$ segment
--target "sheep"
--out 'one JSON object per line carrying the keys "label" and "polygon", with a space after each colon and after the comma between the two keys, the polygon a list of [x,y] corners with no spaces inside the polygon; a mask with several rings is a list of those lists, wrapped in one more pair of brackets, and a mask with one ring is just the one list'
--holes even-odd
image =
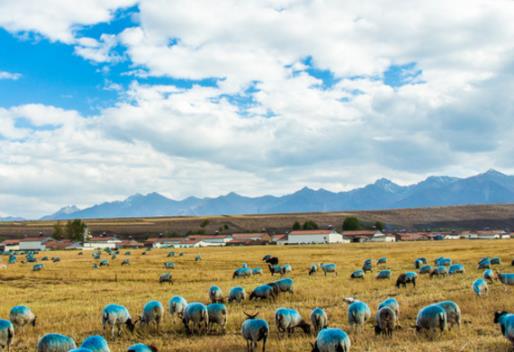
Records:
{"label": "sheep", "polygon": [[309,276],[313,275],[314,274],[318,271],[318,264],[311,264],[310,268],[309,269],[309,273],[308,271]]}
{"label": "sheep", "polygon": [[80,347],[67,351],[70,352],[92,352],[92,350],[88,348]]}
{"label": "sheep", "polygon": [[273,265],[268,263],[268,267],[270,272],[272,276],[275,274],[281,274],[282,270],[282,268],[281,266],[277,264]]}
{"label": "sheep", "polygon": [[268,264],[274,265],[278,265],[279,261],[278,257],[270,256],[265,256],[264,258],[263,256],[263,261],[267,263]]}
{"label": "sheep", "polygon": [[195,262],[200,262],[202,258],[200,255],[196,255],[198,256],[195,256]]}
{"label": "sheep", "polygon": [[514,346],[514,314],[509,313],[505,311],[496,311],[494,317],[494,323],[496,323],[500,325],[502,334],[510,341],[513,346]]}
{"label": "sheep", "polygon": [[453,275],[458,273],[463,274],[465,273],[465,270],[463,265],[461,264],[453,264],[449,267],[448,271],[449,275]]}
{"label": "sheep", "polygon": [[415,272],[406,272],[399,275],[396,282],[396,287],[399,288],[402,286],[405,288],[407,287],[407,283],[412,283],[414,288],[416,287],[416,283],[417,275]]}
{"label": "sheep", "polygon": [[415,260],[414,265],[416,269],[418,269],[424,264],[423,261],[419,260],[421,259],[419,258]]}
{"label": "sheep", "polygon": [[310,324],[305,321],[302,317],[296,310],[289,308],[280,308],[275,311],[275,321],[277,328],[279,338],[282,338],[284,333],[287,333],[290,337],[294,332],[294,328],[301,328],[305,334],[311,334],[311,328]]}
{"label": "sheep", "polygon": [[208,330],[213,331],[214,324],[217,324],[221,329],[222,333],[226,333],[226,328],[228,311],[225,305],[221,303],[212,303],[207,306],[208,314]]}
{"label": "sheep", "polygon": [[291,272],[292,270],[292,266],[290,264],[287,264],[283,265],[280,269],[280,273],[282,277],[284,275]]}
{"label": "sheep", "polygon": [[230,303],[234,301],[240,303],[246,299],[246,292],[244,288],[240,286],[237,286],[230,289],[229,294],[228,302]]}
{"label": "sheep", "polygon": [[348,334],[344,331],[338,328],[327,328],[320,331],[317,336],[315,341],[312,345],[312,352],[349,352],[351,347],[351,343]]}
{"label": "sheep", "polygon": [[491,262],[489,258],[487,257],[485,257],[480,260],[478,264],[478,269],[490,269],[491,265]]}
{"label": "sheep", "polygon": [[478,278],[480,279],[476,279],[472,284],[472,288],[476,295],[480,297],[481,296],[488,293],[489,288],[487,282],[482,278]]}
{"label": "sheep", "polygon": [[328,325],[328,317],[324,309],[317,307],[318,308],[314,308],[311,312],[310,319],[315,333],[317,334],[320,330],[325,329]]}
{"label": "sheep", "polygon": [[131,256],[131,251],[128,251],[124,252],[124,255],[127,256]]}
{"label": "sheep", "polygon": [[60,257],[56,256],[55,256],[51,258],[53,263],[56,263],[61,261]]}
{"label": "sheep", "polygon": [[77,347],[75,341],[70,337],[60,334],[52,333],[44,335],[38,342],[37,345],[37,352],[66,352]]}
{"label": "sheep", "polygon": [[432,278],[435,276],[443,276],[443,277],[448,275],[448,268],[444,266],[439,266],[435,268],[434,268],[430,274],[430,278]]}
{"label": "sheep", "polygon": [[172,276],[173,275],[169,272],[168,272],[161,274],[159,277],[159,283],[161,283],[161,284],[166,282],[170,284],[174,284]]}
{"label": "sheep", "polygon": [[9,351],[11,346],[14,335],[14,327],[12,323],[8,320],[0,319],[0,351],[3,351],[5,348],[8,352]]}
{"label": "sheep", "polygon": [[376,277],[376,279],[390,279],[391,277],[391,270],[381,270]]}
{"label": "sheep", "polygon": [[160,323],[164,314],[164,309],[162,303],[155,300],[153,300],[146,303],[143,309],[143,312],[140,318],[141,325],[148,326],[152,323],[154,323],[156,327],[157,332],[159,333]]}
{"label": "sheep", "polygon": [[345,301],[349,303],[348,310],[348,322],[353,330],[361,327],[370,319],[371,315],[371,311],[368,305],[362,301],[356,300],[352,298],[346,298]]}
{"label": "sheep", "polygon": [[447,322],[449,330],[450,329],[456,324],[459,328],[461,324],[461,311],[459,306],[454,302],[450,300],[446,300],[444,301],[438,302],[435,304],[443,308],[446,312]]}
{"label": "sheep", "polygon": [[270,299],[270,297],[273,301],[276,297],[276,294],[271,285],[263,285],[256,287],[251,293],[248,300],[259,299]]}
{"label": "sheep", "polygon": [[483,278],[489,282],[490,283],[491,283],[495,280],[499,280],[498,279],[497,273],[490,269],[486,269],[483,273]]}
{"label": "sheep", "polygon": [[436,259],[435,258],[434,264],[437,266],[450,266],[452,263],[452,259],[450,258],[440,257]]}
{"label": "sheep", "polygon": [[501,258],[499,257],[492,257],[490,263],[491,261],[491,265],[500,265],[501,263]]}
{"label": "sheep", "polygon": [[223,293],[220,287],[213,285],[209,290],[209,298],[211,303],[224,303],[225,300],[223,296]]}
{"label": "sheep", "polygon": [[41,261],[48,261],[49,260],[48,256],[43,256],[41,259]]}
{"label": "sheep", "polygon": [[420,268],[419,269],[419,274],[429,274],[433,269],[434,268],[430,265],[424,265]]}
{"label": "sheep", "polygon": [[169,307],[169,312],[172,317],[177,316],[181,319],[183,318],[184,310],[188,303],[186,299],[180,296],[174,296],[168,301]]}
{"label": "sheep", "polygon": [[8,264],[15,264],[17,260],[17,259],[15,255],[10,255],[12,256],[9,256],[8,260]]}
{"label": "sheep", "polygon": [[271,286],[277,294],[280,293],[285,292],[294,293],[294,283],[293,279],[289,278],[283,278],[278,280],[271,283],[266,284],[270,286]]}
{"label": "sheep", "polygon": [[380,257],[377,261],[377,266],[380,265],[385,265],[387,262],[387,258],[385,257]]}
{"label": "sheep", "polygon": [[135,325],[133,321],[127,308],[121,305],[113,304],[109,304],[104,307],[102,315],[102,324],[105,335],[105,330],[107,326],[111,326],[111,337],[114,338],[115,334],[116,327],[118,331],[118,336],[121,336],[122,325],[125,325],[130,332],[134,332]]}
{"label": "sheep", "polygon": [[37,271],[41,271],[44,267],[44,265],[42,264],[35,264],[32,269],[32,271],[37,272]]}
{"label": "sheep", "polygon": [[127,352],[158,352],[158,350],[155,346],[151,345],[147,345],[142,343],[138,343],[133,345],[128,348]]}
{"label": "sheep", "polygon": [[244,278],[252,276],[252,270],[248,268],[239,268],[234,271],[232,278]]}
{"label": "sheep", "polygon": [[506,285],[514,285],[514,273],[501,273],[497,272],[497,275],[500,282]]}
{"label": "sheep", "polygon": [[165,268],[168,269],[174,269],[175,267],[175,263],[171,262],[165,262],[164,265]]}
{"label": "sheep", "polygon": [[121,264],[123,266],[130,265],[130,260],[128,259],[124,259]]}
{"label": "sheep", "polygon": [[364,279],[365,273],[364,271],[359,269],[359,270],[354,271],[351,275],[351,278],[354,279]]}
{"label": "sheep", "polygon": [[91,351],[92,352],[110,352],[110,349],[107,342],[104,337],[100,336],[89,336],[83,341],[81,346],[80,347]]}
{"label": "sheep", "polygon": [[94,263],[92,265],[93,270],[94,269],[98,269],[99,268],[98,264]]}
{"label": "sheep", "polygon": [[105,259],[103,261],[102,259],[99,263],[100,268],[101,267],[104,266],[109,266],[109,261]]}
{"label": "sheep", "polygon": [[171,251],[172,252],[168,252],[167,257],[174,257],[175,256],[175,252]]}
{"label": "sheep", "polygon": [[372,266],[372,262],[370,262],[366,261],[363,265],[362,269],[364,272],[373,271]]}
{"label": "sheep", "polygon": [[434,333],[438,329],[442,332],[447,329],[447,314],[445,310],[440,305],[433,304],[423,308],[419,310],[416,320],[416,333],[424,332],[428,333],[429,332]]}
{"label": "sheep", "polygon": [[244,268],[248,268],[248,264],[246,263],[242,263],[241,267]]}
{"label": "sheep", "polygon": [[262,268],[258,267],[254,268],[252,270],[252,275],[262,275],[263,273],[263,272]]}
{"label": "sheep", "polygon": [[511,263],[511,266],[514,266],[514,258]]}
{"label": "sheep", "polygon": [[262,319],[256,319],[258,313],[251,315],[245,312],[243,313],[248,317],[242,324],[241,329],[241,333],[247,344],[247,352],[253,352],[257,347],[257,343],[262,340],[263,342],[263,346],[262,351],[265,352],[266,350],[266,344],[269,333],[269,325],[267,321]]}
{"label": "sheep", "polygon": [[428,262],[426,258],[424,257],[420,257],[416,259],[419,260],[423,263],[421,264],[428,264]]}
{"label": "sheep", "polygon": [[387,306],[393,309],[396,315],[397,320],[399,320],[400,314],[400,306],[398,302],[395,298],[390,297],[381,302],[378,306],[378,310],[380,310],[382,308]]}
{"label": "sheep", "polygon": [[335,273],[335,276],[337,276],[336,267],[337,269],[336,264],[330,263],[321,263],[320,266],[326,277],[327,273]]}
{"label": "sheep", "polygon": [[25,306],[15,306],[10,310],[9,319],[14,325],[17,329],[21,328],[29,324],[35,327],[36,325],[36,316],[29,307]]}
{"label": "sheep", "polygon": [[[204,332],[208,329],[209,319],[207,306],[201,303],[197,302],[193,302],[188,304],[185,308],[182,320],[187,334],[190,335],[193,333],[195,326],[197,329],[198,333]],[[192,327],[189,327],[191,323]]]}
{"label": "sheep", "polygon": [[378,335],[383,334],[387,336],[392,336],[397,324],[397,318],[394,309],[389,306],[384,306],[378,310],[376,315],[375,334]]}

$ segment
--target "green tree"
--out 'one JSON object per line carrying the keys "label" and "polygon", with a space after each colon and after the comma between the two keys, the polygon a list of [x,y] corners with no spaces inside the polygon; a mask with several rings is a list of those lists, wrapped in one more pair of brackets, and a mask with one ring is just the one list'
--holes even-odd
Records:
{"label": "green tree", "polygon": [[353,231],[358,230],[362,227],[361,226],[359,219],[356,217],[351,216],[344,219],[343,224],[343,231]]}
{"label": "green tree", "polygon": [[303,230],[315,230],[319,228],[318,224],[315,222],[311,220],[307,220],[303,225]]}
{"label": "green tree", "polygon": [[376,221],[374,225],[375,229],[379,230],[377,231],[383,231],[384,229],[384,225],[385,227],[384,223],[380,222],[381,221]]}
{"label": "green tree", "polygon": [[62,225],[59,221],[53,225],[53,232],[52,237],[56,240],[62,240],[64,237],[64,230]]}
{"label": "green tree", "polygon": [[297,221],[293,224],[292,229],[295,230],[301,230],[301,224]]}
{"label": "green tree", "polygon": [[71,240],[74,241],[82,241],[83,239],[83,235],[86,228],[86,224],[81,220],[80,219],[76,219],[72,221],[71,220],[66,223],[65,229],[64,233],[66,238]]}
{"label": "green tree", "polygon": [[206,219],[205,220],[204,219],[200,225],[201,228],[205,228],[209,223],[209,221],[210,220]]}

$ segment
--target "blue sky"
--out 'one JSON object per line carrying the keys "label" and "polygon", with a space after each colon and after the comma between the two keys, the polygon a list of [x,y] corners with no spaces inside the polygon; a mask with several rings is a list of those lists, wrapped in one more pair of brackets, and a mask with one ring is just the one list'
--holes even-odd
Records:
{"label": "blue sky", "polygon": [[[233,191],[249,195],[284,194],[306,186],[342,191],[385,177],[406,185],[433,174],[464,176],[492,168],[514,171],[510,156],[514,148],[512,123],[513,100],[508,93],[513,89],[514,5],[508,2],[485,5],[472,1],[436,1],[429,5],[402,5],[402,14],[385,12],[378,3],[365,8],[353,2],[221,2],[174,0],[104,0],[78,5],[66,1],[42,2],[5,0],[0,5],[0,216],[13,215],[39,217],[67,204],[88,205],[137,193],[158,192],[178,200],[189,196],[215,196]],[[460,12],[459,20],[449,14]]]}

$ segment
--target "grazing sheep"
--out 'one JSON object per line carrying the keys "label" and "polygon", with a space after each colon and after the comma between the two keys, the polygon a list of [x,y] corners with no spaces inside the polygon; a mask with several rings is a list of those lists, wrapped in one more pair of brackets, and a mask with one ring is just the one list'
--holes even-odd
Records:
{"label": "grazing sheep", "polygon": [[41,259],[41,261],[48,261],[49,260],[48,256],[43,256]]}
{"label": "grazing sheep", "polygon": [[5,348],[8,352],[9,351],[11,346],[14,335],[14,327],[12,323],[8,320],[0,319],[0,351],[3,351]]}
{"label": "grazing sheep", "polygon": [[41,271],[44,267],[44,265],[42,264],[35,264],[32,269],[32,271],[37,272],[37,271]]}
{"label": "grazing sheep", "polygon": [[386,305],[378,310],[376,315],[375,334],[378,335],[383,334],[387,336],[392,336],[393,332],[397,325],[398,320],[394,309]]}
{"label": "grazing sheep", "polygon": [[56,256],[55,256],[51,258],[53,263],[56,263],[61,261],[60,257]]}
{"label": "grazing sheep", "polygon": [[200,255],[197,255],[195,258],[195,262],[200,262],[202,258]]}
{"label": "grazing sheep", "polygon": [[[204,304],[198,302],[194,302],[188,304],[185,309],[182,320],[187,334],[190,335],[194,332],[195,326],[199,334],[207,331],[209,322],[208,309]],[[190,324],[192,325],[190,328]]]}
{"label": "grazing sheep", "polygon": [[368,305],[362,301],[356,300],[352,298],[348,298],[344,300],[349,303],[348,310],[348,322],[353,330],[361,327],[370,319],[371,315],[371,311]]}
{"label": "grazing sheep", "polygon": [[228,311],[225,305],[221,303],[212,303],[207,306],[208,314],[208,330],[212,333],[214,324],[217,324],[221,329],[222,333],[226,333],[226,328]]}
{"label": "grazing sheep", "polygon": [[424,264],[428,264],[428,262],[426,258],[424,257],[419,257],[421,258],[416,258],[418,259]]}
{"label": "grazing sheep", "polygon": [[444,266],[439,266],[435,268],[434,268],[430,274],[430,278],[432,278],[435,276],[443,276],[443,277],[448,275],[448,268]]}
{"label": "grazing sheep", "polygon": [[347,333],[341,329],[335,328],[325,328],[318,333],[316,340],[312,346],[312,352],[349,352],[351,345],[350,339]]}
{"label": "grazing sheep", "polygon": [[99,268],[98,264],[94,263],[93,262],[92,268],[94,269],[98,269]]}
{"label": "grazing sheep", "polygon": [[294,328],[301,328],[305,334],[310,334],[311,330],[310,324],[305,321],[302,317],[296,310],[289,308],[280,308],[275,311],[275,322],[277,327],[278,333],[278,337],[282,338],[284,333],[287,333],[288,336],[291,336],[294,332]]}
{"label": "grazing sheep", "polygon": [[494,323],[496,323],[500,325],[502,334],[510,341],[513,346],[514,346],[514,314],[509,313],[505,311],[496,311],[495,314],[494,319]]}
{"label": "grazing sheep", "polygon": [[390,279],[391,277],[391,270],[381,270],[376,277],[376,279]]}
{"label": "grazing sheep", "polygon": [[121,305],[113,304],[109,304],[104,307],[102,315],[102,324],[105,335],[105,330],[107,326],[111,326],[111,335],[114,339],[115,333],[116,327],[118,331],[118,336],[122,336],[121,335],[122,326],[125,325],[130,332],[133,332],[135,326],[133,322],[129,312],[127,308]]}
{"label": "grazing sheep", "polygon": [[182,320],[183,316],[185,309],[187,305],[188,304],[186,299],[180,296],[173,296],[169,301],[169,312],[172,317],[177,316]]}
{"label": "grazing sheep", "polygon": [[265,352],[266,350],[266,344],[269,333],[269,325],[267,321],[262,319],[255,319],[258,313],[251,315],[245,312],[247,318],[242,324],[241,329],[241,333],[243,337],[247,343],[247,352],[253,352],[257,347],[257,343],[262,340],[263,342],[263,347],[262,351]]}
{"label": "grazing sheep", "polygon": [[498,280],[498,278],[497,273],[490,269],[486,269],[483,273],[483,278],[489,282],[490,283],[491,283],[496,280]]}
{"label": "grazing sheep", "polygon": [[478,269],[490,269],[491,265],[491,263],[490,258],[486,257],[480,260],[478,264]]}
{"label": "grazing sheep", "polygon": [[17,260],[16,256],[15,255],[11,255],[8,259],[8,264],[15,264]]}
{"label": "grazing sheep", "polygon": [[234,301],[240,303],[246,299],[246,292],[244,288],[240,286],[237,286],[230,289],[229,294],[228,302],[230,303]]}
{"label": "grazing sheep", "polygon": [[29,324],[35,327],[36,325],[36,316],[29,307],[25,306],[14,306],[10,311],[9,319],[14,325],[17,329]]}
{"label": "grazing sheep", "polygon": [[277,264],[273,265],[268,263],[268,267],[270,272],[272,276],[275,274],[281,274],[282,270],[282,268],[281,266]]}
{"label": "grazing sheep", "polygon": [[81,347],[77,347],[77,348],[67,351],[70,352],[91,352],[93,351],[88,348]]}
{"label": "grazing sheep", "polygon": [[165,262],[164,265],[165,268],[168,269],[174,269],[175,267],[175,263],[171,262]]}
{"label": "grazing sheep", "polygon": [[170,284],[171,284],[175,283],[173,281],[172,274],[168,272],[160,275],[159,279],[159,283],[161,283],[161,284],[166,282]]}
{"label": "grazing sheep", "polygon": [[224,303],[225,299],[224,301],[223,293],[220,287],[219,287],[215,285],[209,289],[209,298],[212,304],[213,303]]}
{"label": "grazing sheep", "polygon": [[103,260],[101,260],[99,264],[100,267],[105,266],[109,266],[109,261],[105,259]]}
{"label": "grazing sheep", "polygon": [[318,271],[318,264],[311,264],[308,275],[310,276],[314,274]]}
{"label": "grazing sheep", "polygon": [[232,279],[233,278],[244,278],[252,276],[252,270],[248,268],[239,268],[234,271]]}
{"label": "grazing sheep", "polygon": [[262,275],[263,273],[263,272],[262,268],[258,267],[254,268],[252,270],[252,275]]}
{"label": "grazing sheep", "polygon": [[383,265],[387,263],[387,258],[385,257],[380,257],[377,261],[377,266],[379,265]]}
{"label": "grazing sheep", "polygon": [[443,308],[446,312],[447,320],[448,327],[451,329],[456,324],[459,328],[461,324],[461,311],[459,306],[454,302],[450,300],[445,300],[447,301],[442,301],[435,304]]}
{"label": "grazing sheep", "polygon": [[400,314],[400,306],[398,301],[394,298],[390,297],[381,302],[378,306],[378,310],[380,310],[382,308],[387,306],[393,309],[395,312],[397,320],[399,320]]}
{"label": "grazing sheep", "polygon": [[363,270],[360,269],[355,271],[351,274],[351,278],[354,279],[364,279],[365,273]]}
{"label": "grazing sheep", "polygon": [[142,343],[138,343],[133,345],[128,348],[127,352],[158,352],[158,350],[155,346],[151,345],[147,345]]}
{"label": "grazing sheep", "polygon": [[83,341],[81,346],[80,347],[91,351],[92,352],[110,352],[110,349],[107,342],[104,337],[100,336],[89,336]]}
{"label": "grazing sheep", "polygon": [[268,264],[274,265],[278,265],[279,261],[278,257],[270,256],[269,255],[264,257],[263,256],[263,261],[267,263]]}
{"label": "grazing sheep", "polygon": [[491,258],[491,265],[500,265],[501,263],[501,258],[496,256],[496,257]]}
{"label": "grazing sheep", "polygon": [[121,264],[123,266],[130,265],[130,260],[128,259],[124,259]]}
{"label": "grazing sheep", "polygon": [[153,300],[146,303],[143,309],[143,312],[140,318],[141,325],[148,326],[152,323],[154,323],[158,332],[159,330],[161,321],[164,314],[164,309],[162,303],[155,300]]}
{"label": "grazing sheep", "polygon": [[37,347],[37,352],[66,352],[77,347],[75,341],[70,337],[61,334],[51,333],[52,334],[47,334],[42,337],[38,342]]}
{"label": "grazing sheep", "polygon": [[129,256],[131,256],[131,251],[126,251],[124,254],[124,255]]}
{"label": "grazing sheep", "polygon": [[415,260],[414,265],[416,269],[420,269],[421,266],[424,265],[423,261],[419,258]]}
{"label": "grazing sheep", "polygon": [[167,257],[174,257],[175,256],[175,252],[173,251],[169,252],[168,251]]}
{"label": "grazing sheep", "polygon": [[317,307],[319,308],[314,308],[311,313],[310,318],[314,331],[317,334],[320,330],[325,329],[328,325],[328,317],[324,309]]}
{"label": "grazing sheep", "polygon": [[452,259],[450,258],[440,257],[435,260],[435,265],[438,266],[450,266],[452,263]]}
{"label": "grazing sheep", "polygon": [[372,264],[372,262],[368,262],[366,261],[363,265],[362,269],[364,272],[373,271]]}
{"label": "grazing sheep", "polygon": [[280,273],[282,276],[288,273],[292,272],[292,266],[290,264],[287,264],[283,265],[280,269]]}
{"label": "grazing sheep", "polygon": [[241,267],[244,268],[248,268],[248,264],[246,263],[242,263]]}
{"label": "grazing sheep", "polygon": [[276,294],[272,286],[268,285],[263,285],[256,287],[251,293],[248,300],[259,299],[270,299],[274,300],[276,298]]}
{"label": "grazing sheep", "polygon": [[433,333],[438,329],[442,332],[446,330],[447,326],[447,314],[445,310],[440,306],[436,304],[432,304],[421,309],[418,313],[416,320],[416,330],[418,333],[423,331],[427,333]]}
{"label": "grazing sheep", "polygon": [[488,293],[488,285],[486,281],[482,278],[479,278],[474,281],[472,285],[472,288],[476,295],[480,297],[481,296]]}
{"label": "grazing sheep", "polygon": [[501,273],[497,272],[497,275],[500,282],[506,285],[514,285],[514,273]]}
{"label": "grazing sheep", "polygon": [[396,282],[396,287],[399,288],[402,286],[405,288],[407,287],[407,283],[412,283],[414,288],[416,287],[416,283],[417,275],[415,272],[406,272],[399,275]]}
{"label": "grazing sheep", "polygon": [[434,268],[430,265],[424,265],[420,268],[419,269],[419,274],[429,274],[433,269]]}
{"label": "grazing sheep", "polygon": [[270,286],[271,286],[276,294],[278,294],[284,292],[294,293],[294,283],[293,279],[289,278],[283,278],[276,281],[266,284]]}
{"label": "grazing sheep", "polygon": [[327,273],[335,273],[335,277],[336,275],[337,277],[336,264],[330,263],[321,263],[320,266],[326,277]]}
{"label": "grazing sheep", "polygon": [[453,275],[458,273],[460,274],[464,274],[465,272],[464,266],[461,264],[453,264],[449,267],[448,271],[449,275]]}

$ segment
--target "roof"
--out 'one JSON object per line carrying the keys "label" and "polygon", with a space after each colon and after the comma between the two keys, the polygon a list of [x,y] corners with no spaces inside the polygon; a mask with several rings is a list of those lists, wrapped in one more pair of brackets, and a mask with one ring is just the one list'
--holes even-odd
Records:
{"label": "roof", "polygon": [[343,231],[343,235],[346,237],[372,237],[379,231],[373,230],[357,230],[355,231]]}
{"label": "roof", "polygon": [[277,235],[273,235],[272,238],[273,241],[278,241],[282,240],[287,239],[288,235],[286,234],[275,234]]}
{"label": "roof", "polygon": [[268,237],[270,236],[266,233],[236,233],[232,234],[232,236],[233,239],[243,240],[247,239],[260,238]]}
{"label": "roof", "polygon": [[10,240],[4,240],[2,243],[1,241],[0,245],[6,246],[4,245],[18,245],[20,241],[21,240],[15,239],[8,239]]}
{"label": "roof", "polygon": [[99,242],[116,241],[121,241],[115,237],[92,237],[86,242]]}
{"label": "roof", "polygon": [[144,242],[151,243],[161,243],[178,242],[182,241],[186,239],[186,237],[160,237],[158,238],[149,238]]}
{"label": "roof", "polygon": [[222,239],[229,238],[232,236],[226,235],[191,235],[187,237],[189,238],[187,239],[198,240],[217,239]]}
{"label": "roof", "polygon": [[50,240],[44,245],[48,248],[53,249],[65,249],[72,244],[72,241],[68,240],[57,241],[55,240]]}
{"label": "roof", "polygon": [[19,240],[19,242],[45,242],[53,239],[50,237],[43,237],[39,236],[37,237],[27,237]]}
{"label": "roof", "polygon": [[328,230],[320,229],[318,230],[294,230],[289,233],[289,235],[326,235],[331,234],[336,232],[333,230]]}

